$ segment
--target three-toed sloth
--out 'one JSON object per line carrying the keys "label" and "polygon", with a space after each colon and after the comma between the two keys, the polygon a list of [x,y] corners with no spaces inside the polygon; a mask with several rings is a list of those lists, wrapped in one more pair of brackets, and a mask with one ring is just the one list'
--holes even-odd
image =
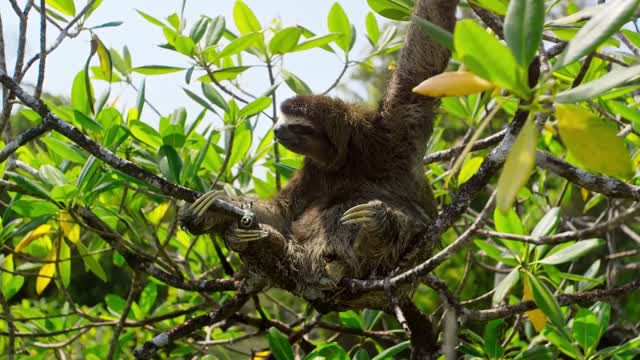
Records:
{"label": "three-toed sloth", "polygon": [[[266,275],[273,284],[299,294],[310,300],[321,300],[335,289],[336,284],[344,277],[357,278],[385,275],[398,264],[402,253],[410,247],[415,237],[434,217],[436,209],[431,189],[424,173],[422,161],[432,129],[436,100],[411,93],[412,88],[422,81],[441,72],[446,68],[450,54],[448,50],[433,42],[413,23],[409,28],[404,47],[380,108],[374,111],[327,96],[297,96],[281,103],[281,115],[273,130],[278,143],[294,152],[304,155],[304,164],[273,200],[253,202],[251,206],[260,225],[254,230],[240,229],[235,222],[209,208],[220,193],[211,192],[204,195],[182,213],[182,224],[193,233],[215,232],[223,233],[228,245],[237,252],[248,266]],[[438,0],[418,0],[413,14],[425,18],[451,32],[455,21],[456,1]],[[243,199],[227,199],[239,205],[248,203]]]}

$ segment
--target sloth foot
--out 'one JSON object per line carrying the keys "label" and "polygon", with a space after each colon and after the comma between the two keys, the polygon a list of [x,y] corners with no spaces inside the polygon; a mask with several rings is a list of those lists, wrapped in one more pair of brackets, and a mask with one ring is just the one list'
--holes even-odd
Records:
{"label": "sloth foot", "polygon": [[224,191],[220,190],[213,190],[204,194],[200,197],[190,206],[189,210],[198,218],[204,215],[214,202],[215,200],[223,198],[226,196]]}
{"label": "sloth foot", "polygon": [[335,288],[336,286],[345,275],[345,268],[343,263],[339,261],[332,261],[325,264],[325,271],[327,275],[322,277],[319,281],[320,288],[325,290],[328,289]]}
{"label": "sloth foot", "polygon": [[374,230],[381,227],[385,217],[386,217],[386,206],[382,201],[374,200],[363,204],[357,205],[345,211],[340,221],[343,224],[359,224],[369,230]]}

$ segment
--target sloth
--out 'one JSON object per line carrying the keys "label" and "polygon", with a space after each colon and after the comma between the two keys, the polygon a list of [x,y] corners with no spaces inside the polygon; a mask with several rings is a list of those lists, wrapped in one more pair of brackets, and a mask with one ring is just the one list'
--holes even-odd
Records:
{"label": "sloth", "polygon": [[[263,201],[227,198],[218,191],[206,192],[181,214],[182,225],[193,233],[221,233],[229,247],[238,253],[247,267],[266,275],[274,285],[296,293],[310,300],[337,299],[337,284],[344,278],[362,278],[384,276],[397,266],[403,253],[411,246],[417,234],[431,222],[436,213],[435,200],[423,170],[422,159],[426,151],[426,144],[432,132],[436,100],[414,94],[412,90],[419,82],[443,71],[448,63],[450,51],[431,41],[414,22],[409,28],[405,44],[379,109],[373,110],[326,96],[297,96],[286,100],[280,105],[281,114],[273,130],[277,142],[288,149],[304,156],[303,164],[274,199]],[[436,0],[418,0],[413,14],[425,18],[451,32],[455,22],[456,1]],[[253,210],[260,225],[254,229],[241,229],[235,221],[216,212],[212,205],[220,198]]]}

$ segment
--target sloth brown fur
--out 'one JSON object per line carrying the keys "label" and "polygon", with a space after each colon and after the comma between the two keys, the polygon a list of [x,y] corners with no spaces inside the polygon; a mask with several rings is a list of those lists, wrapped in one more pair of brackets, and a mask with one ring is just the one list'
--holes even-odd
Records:
{"label": "sloth brown fur", "polygon": [[[300,96],[289,99],[281,104],[282,114],[292,122],[284,121],[275,127],[275,136],[282,145],[305,156],[304,164],[293,176],[282,191],[273,200],[252,202],[251,206],[260,224],[259,241],[241,242],[243,233],[233,221],[211,210],[202,217],[195,217],[188,209],[182,216],[183,224],[193,232],[224,232],[227,241],[249,267],[267,275],[272,284],[297,293],[310,300],[317,299],[328,301],[331,296],[336,299],[335,286],[342,277],[360,278],[385,275],[398,264],[401,254],[410,247],[415,235],[433,219],[436,209],[430,186],[425,178],[422,162],[428,139],[432,131],[435,101],[412,93],[411,89],[423,80],[442,72],[448,63],[449,52],[428,39],[416,25],[412,23],[395,71],[379,110],[373,111],[326,96]],[[443,0],[419,0],[413,13],[451,31],[454,25],[456,2]],[[229,199],[237,204],[247,204],[244,199]],[[364,205],[350,211],[353,206]]]}

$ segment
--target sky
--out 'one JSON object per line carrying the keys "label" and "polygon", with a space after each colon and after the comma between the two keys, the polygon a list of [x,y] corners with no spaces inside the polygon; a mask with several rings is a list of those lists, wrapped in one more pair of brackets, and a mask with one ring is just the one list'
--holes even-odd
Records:
{"label": "sky", "polygon": [[[134,9],[138,9],[163,20],[172,13],[179,11],[183,0],[104,0],[102,4],[87,22],[87,26],[93,26],[112,21],[124,21],[123,25],[113,28],[97,29],[96,33],[107,47],[121,51],[124,45],[128,46],[132,54],[134,66],[159,64],[188,67],[187,58],[171,51],[159,48],[158,45],[166,42],[160,29],[144,20]],[[252,9],[263,26],[277,18],[286,26],[301,24],[318,34],[327,34],[327,15],[334,1],[330,0],[245,0],[246,4]],[[89,36],[88,31],[73,39],[66,39],[47,59],[44,91],[60,95],[70,95],[74,75],[83,68],[89,51]],[[324,91],[336,78],[343,63],[340,57],[320,49],[285,56],[285,68],[301,78],[316,92]],[[146,98],[166,116],[179,106],[187,107],[190,120],[202,109],[182,92],[184,85],[184,71],[177,74],[147,77]],[[186,3],[185,17],[189,23],[188,28],[203,14],[213,18],[221,14],[227,21],[227,26],[237,33],[232,15],[234,0],[191,0]],[[369,8],[365,0],[344,0],[339,2],[359,32],[353,56],[360,59],[365,53],[368,43],[364,36],[364,20]],[[8,66],[11,74],[16,56],[18,21],[8,1],[2,0],[0,4],[0,13],[2,17]],[[247,70],[241,78],[242,87],[258,94],[270,87],[265,69]],[[32,11],[27,40],[27,60],[39,51],[39,13]],[[135,92],[123,86],[113,86],[111,100],[119,95],[121,104],[135,106],[136,96]],[[36,83],[37,63],[31,69],[24,80],[29,83]],[[285,85],[278,89],[278,99],[285,99],[293,94]],[[143,121],[156,124],[157,118],[151,111],[143,111]],[[48,43],[51,44],[58,35],[58,30],[48,25]],[[76,9],[80,10],[85,5],[85,0],[75,0]],[[200,94],[198,84],[192,81],[190,89]],[[105,83],[96,81],[97,95]],[[143,76],[139,75],[134,78],[134,84],[139,83]],[[23,6],[27,0],[17,0]],[[91,64],[98,65],[95,58]],[[385,20],[378,18],[381,25]]]}

